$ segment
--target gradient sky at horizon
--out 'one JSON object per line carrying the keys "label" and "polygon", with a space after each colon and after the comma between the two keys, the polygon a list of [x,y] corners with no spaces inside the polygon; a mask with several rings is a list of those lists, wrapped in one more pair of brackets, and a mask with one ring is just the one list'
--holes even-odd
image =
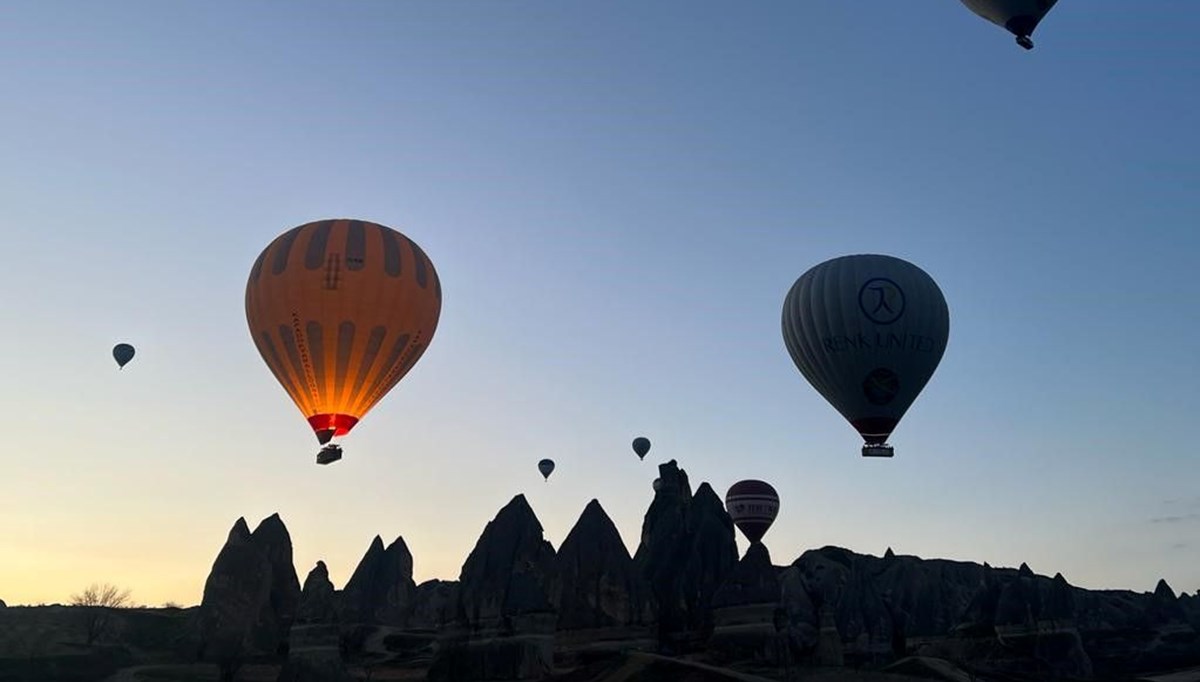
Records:
{"label": "gradient sky at horizon", "polygon": [[[1063,1],[1037,31],[1033,53],[956,2],[725,3],[695,0],[588,3],[517,2],[53,3],[19,0],[0,12],[0,147],[3,244],[0,352],[9,432],[0,498],[0,597],[10,604],[62,602],[94,580],[131,587],[135,602],[197,604],[208,571],[232,523],[279,513],[291,532],[300,580],[319,558],[341,588],[374,536],[406,538],[419,579],[454,579],[483,527],[514,494],[525,493],[556,548],[591,498],[601,501],[634,552],[658,463],[675,458],[696,487],[707,480],[720,494],[742,477],[770,480],[782,495],[781,516],[765,539],[778,565],[823,545],[1030,567],[1085,587],[1149,590],[1163,577],[1179,592],[1200,590],[1200,480],[1186,430],[1200,401],[1200,279],[1195,275],[1200,246],[1200,4]],[[316,219],[372,219],[405,232],[431,256],[445,289],[441,324],[426,356],[345,441],[345,460],[319,468],[312,432],[261,361],[245,329],[245,276],[261,249],[282,230]],[[856,434],[796,371],[780,340],[780,305],[794,279],[821,260],[864,251],[909,258],[937,279],[951,307],[950,344],[939,369],[893,436],[895,460],[863,460]],[[137,346],[137,358],[120,373],[108,353],[121,340]],[[654,448],[640,463],[628,443],[644,433]],[[548,455],[559,467],[545,485],[535,463]]]}

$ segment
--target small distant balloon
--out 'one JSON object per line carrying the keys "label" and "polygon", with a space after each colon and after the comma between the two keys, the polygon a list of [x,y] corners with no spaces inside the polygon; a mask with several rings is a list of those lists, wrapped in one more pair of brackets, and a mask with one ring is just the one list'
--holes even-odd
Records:
{"label": "small distant balloon", "polygon": [[555,463],[549,459],[543,459],[538,462],[538,470],[543,476],[546,481],[555,468]]}
{"label": "small distant balloon", "polygon": [[657,478],[653,481],[652,486],[654,491],[657,492],[661,489],[662,485],[661,478]]}
{"label": "small distant balloon", "polygon": [[759,543],[776,518],[779,507],[779,497],[774,488],[768,483],[757,480],[743,480],[731,486],[726,495],[726,509],[736,525],[751,543]]}
{"label": "small distant balloon", "polygon": [[112,354],[119,367],[122,368],[131,361],[135,354],[135,350],[132,345],[125,343],[120,343],[113,347]]}
{"label": "small distant balloon", "polygon": [[631,444],[634,451],[640,459],[643,459],[649,451],[651,446],[650,440],[645,437],[636,437]]}

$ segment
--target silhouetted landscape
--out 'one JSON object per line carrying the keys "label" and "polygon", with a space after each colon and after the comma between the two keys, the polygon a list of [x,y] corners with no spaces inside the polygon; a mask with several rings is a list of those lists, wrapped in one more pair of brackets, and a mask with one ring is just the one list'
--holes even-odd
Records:
{"label": "silhouetted landscape", "polygon": [[293,564],[290,534],[278,514],[262,520],[253,530],[239,517],[213,562],[200,605],[188,608],[8,607],[0,610],[0,680],[267,680],[292,681],[341,680],[552,680],[564,682],[675,680],[944,681],[1134,679],[1180,682],[1200,678],[1200,595],[1177,594],[1162,580],[1153,593],[1074,588],[1059,574],[1047,578],[1023,564],[1018,569],[894,554],[889,548],[881,558],[830,546],[808,551],[779,567],[762,543],[738,558],[732,520],[708,483],[693,487],[673,460],[658,467],[662,483],[645,515],[640,544],[632,557],[599,501],[591,501],[557,551],[543,538],[542,526],[523,495],[516,496],[488,522],[455,581],[413,582],[413,557],[400,536],[388,543],[376,536],[346,584],[337,590],[320,561],[301,582]]}

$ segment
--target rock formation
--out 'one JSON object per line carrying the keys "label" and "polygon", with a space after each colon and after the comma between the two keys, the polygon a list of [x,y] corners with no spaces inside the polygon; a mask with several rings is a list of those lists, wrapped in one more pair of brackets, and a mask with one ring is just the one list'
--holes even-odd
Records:
{"label": "rock formation", "polygon": [[284,653],[289,632],[301,595],[301,588],[293,564],[293,550],[289,532],[278,515],[273,514],[260,522],[251,535],[251,542],[266,558],[270,567],[270,588],[267,602],[263,605],[253,631],[254,648],[261,651]]}
{"label": "rock formation", "polygon": [[555,552],[543,536],[543,528],[523,495],[517,495],[488,523],[476,545],[464,563],[459,580],[459,618],[477,629],[493,626],[520,615],[553,612],[549,596],[549,577],[553,571]]}
{"label": "rock formation", "polygon": [[518,495],[489,522],[465,563],[460,574],[455,623],[439,642],[439,648],[427,675],[430,682],[504,679],[509,680],[538,679],[550,672],[553,656],[553,636],[557,617],[550,599],[550,577],[554,568],[555,552],[543,536],[543,529],[523,495]]}
{"label": "rock formation", "polygon": [[556,556],[550,583],[551,600],[558,610],[557,629],[570,630],[615,627],[646,623],[652,619],[652,609],[646,583],[633,561],[617,529],[598,501],[593,499],[587,505],[579,519],[562,544]]}
{"label": "rock formation", "polygon": [[692,492],[686,473],[671,462],[660,466],[659,488],[645,517],[638,552],[631,558],[615,526],[596,499],[588,504],[556,554],[544,538],[541,525],[523,496],[514,497],[485,528],[456,581],[412,582],[412,556],[400,537],[388,547],[376,536],[341,594],[335,592],[323,563],[317,563],[300,593],[293,567],[290,537],[276,514],[266,519],[252,533],[240,518],[216,558],[195,617],[195,629],[171,641],[196,642],[203,659],[219,663],[227,680],[243,661],[270,662],[281,650],[289,653],[280,681],[347,680],[347,668],[388,667],[394,673],[440,682],[540,679],[553,669],[603,669],[621,660],[666,662],[665,657],[631,652],[687,653],[697,664],[759,667],[848,666],[956,678],[974,675],[980,679],[1131,678],[1148,672],[1200,666],[1200,595],[1178,594],[1163,580],[1149,593],[1075,588],[1060,574],[1042,577],[1025,564],[1016,569],[958,561],[928,560],[887,550],[881,558],[830,546],[805,552],[788,567],[775,567],[765,546],[755,543],[738,562],[732,522],[707,483]]}
{"label": "rock formation", "polygon": [[251,535],[244,518],[239,518],[231,530],[213,565],[205,584],[200,610],[200,659],[217,662],[221,669],[222,679],[231,680],[244,658],[253,653],[254,631],[265,606],[269,604],[271,588],[271,563],[265,554],[251,542]]}
{"label": "rock formation", "polygon": [[292,547],[289,532],[276,513],[262,521],[252,534],[243,518],[238,519],[216,559],[206,582],[199,615],[199,657],[219,663],[224,677],[230,677],[245,657],[264,654],[274,655],[286,652],[288,635],[300,597],[300,588],[292,562]]}
{"label": "rock formation", "polygon": [[714,594],[712,600],[714,631],[709,641],[708,650],[715,660],[726,662],[746,660],[775,664],[780,663],[782,653],[779,649],[785,635],[783,623],[777,623],[777,612],[781,603],[781,587],[778,569],[773,565],[767,548],[761,543],[753,543],[728,578]]}
{"label": "rock formation", "polygon": [[[963,562],[924,560],[908,556],[880,559],[830,547],[804,553],[796,563],[803,583],[816,593],[814,601],[833,604],[833,614],[847,661],[868,664],[901,657],[906,651],[967,663],[986,659],[992,670],[1004,673],[1087,677],[1109,671],[1123,672],[1119,664],[1133,655],[1177,662],[1185,660],[1181,653],[1149,633],[1163,631],[1166,621],[1152,627],[1155,616],[1151,595],[1093,592],[1072,588],[1060,574],[1052,578],[1036,575],[1026,564],[1015,570]],[[1160,590],[1159,599],[1165,610],[1177,602]],[[937,641],[909,651],[912,638]],[[1138,628],[1150,628],[1142,639],[1128,635]],[[1107,633],[1119,633],[1119,642],[1109,642]],[[1192,628],[1180,619],[1175,627]],[[1190,634],[1175,634],[1177,640]]]}
{"label": "rock formation", "polygon": [[278,677],[278,682],[349,682],[352,678],[347,672],[340,653],[340,637],[334,588],[329,579],[325,564],[319,561],[306,578],[294,621],[290,631],[288,657]]}
{"label": "rock formation", "polygon": [[385,549],[381,538],[376,535],[370,546],[341,593],[342,622],[405,627],[413,609],[416,586],[412,578],[413,558],[402,537],[398,537]]}
{"label": "rock formation", "polygon": [[458,593],[458,581],[429,580],[417,586],[414,595],[414,604],[409,624],[410,628],[436,630],[453,622],[456,616]]}
{"label": "rock formation", "polygon": [[686,474],[672,461],[659,466],[660,487],[644,519],[641,542],[634,559],[650,585],[652,595],[658,606],[658,636],[660,645],[665,652],[681,651],[694,646],[702,646],[712,632],[711,597],[732,570],[738,559],[732,522],[719,498],[706,482],[692,495]]}

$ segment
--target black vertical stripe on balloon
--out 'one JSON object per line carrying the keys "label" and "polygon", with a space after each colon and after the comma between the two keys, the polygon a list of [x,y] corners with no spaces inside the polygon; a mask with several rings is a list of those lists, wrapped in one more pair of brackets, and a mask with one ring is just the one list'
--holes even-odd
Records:
{"label": "black vertical stripe on balloon", "polygon": [[319,390],[323,392],[326,385],[325,374],[325,357],[323,345],[323,326],[317,321],[311,320],[306,323],[306,341],[315,382]]}
{"label": "black vertical stripe on balloon", "polygon": [[398,367],[396,371],[390,373],[388,381],[381,388],[379,395],[381,396],[391,390],[402,379],[415,363],[422,355],[426,345],[414,341]]}
{"label": "black vertical stripe on balloon", "polygon": [[326,262],[325,255],[329,237],[334,221],[328,220],[317,224],[308,241],[305,257],[305,268],[311,270],[321,268]]}
{"label": "black vertical stripe on balloon", "polygon": [[257,282],[260,277],[264,262],[269,248],[266,248],[260,253],[251,269],[250,280],[252,282]]}
{"label": "black vertical stripe on balloon", "polygon": [[346,241],[345,256],[347,270],[356,271],[363,269],[365,265],[366,241],[364,225],[362,221],[354,220],[349,222]]}
{"label": "black vertical stripe on balloon", "polygon": [[290,252],[294,243],[301,231],[306,226],[299,226],[288,231],[276,239],[274,243],[274,250],[272,268],[272,274],[278,275],[284,272],[288,265]]}
{"label": "black vertical stripe on balloon", "polygon": [[298,319],[293,313],[293,324],[290,328],[286,325],[279,325],[279,329],[285,350],[290,359],[295,370],[298,381],[302,384],[307,386],[310,396],[315,403],[319,399],[315,383],[312,379],[306,351],[303,347],[303,338]]}
{"label": "black vertical stripe on balloon", "polygon": [[268,366],[276,377],[285,388],[290,395],[298,395],[298,389],[290,373],[289,373],[272,340],[271,334],[267,331],[261,331],[259,337],[263,347],[266,351],[267,361]]}
{"label": "black vertical stripe on balloon", "polygon": [[346,379],[349,367],[355,334],[355,324],[350,321],[343,321],[338,328],[337,352],[335,370],[335,386],[340,387],[343,395],[334,396],[334,400],[345,401]]}
{"label": "black vertical stripe on balloon", "polygon": [[383,341],[386,335],[386,328],[382,326],[375,326],[370,332],[351,395],[356,403],[361,399],[364,385],[369,375]]}
{"label": "black vertical stripe on balloon", "polygon": [[401,355],[409,344],[410,334],[403,334],[396,339],[386,361],[381,367],[382,371],[376,378],[367,394],[368,398],[366,405],[373,405],[382,395],[382,390],[387,384],[399,368]]}
{"label": "black vertical stripe on balloon", "polygon": [[410,246],[413,256],[417,283],[423,289],[427,287],[426,259],[425,255],[418,245],[410,239],[404,237]]}
{"label": "black vertical stripe on balloon", "polygon": [[397,240],[397,234],[389,229],[378,227],[376,228],[382,239],[384,255],[384,269],[386,274],[391,277],[399,277],[402,273],[402,259],[400,246]]}

